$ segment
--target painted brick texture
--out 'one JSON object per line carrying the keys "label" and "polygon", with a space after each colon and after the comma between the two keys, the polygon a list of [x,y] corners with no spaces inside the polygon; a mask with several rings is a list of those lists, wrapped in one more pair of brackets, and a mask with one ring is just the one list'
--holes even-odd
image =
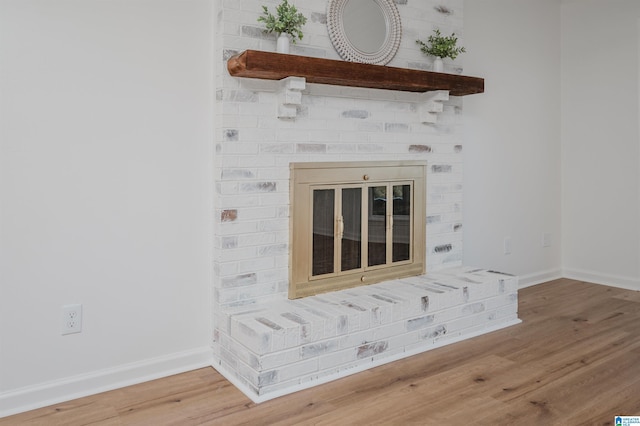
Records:
{"label": "painted brick texture", "polygon": [[417,277],[402,279],[290,301],[274,302],[230,308],[223,313],[224,318],[218,333],[225,337],[219,339],[223,356],[217,358],[217,367],[232,374],[258,397],[331,376],[339,377],[346,371],[389,359],[395,359],[431,349],[447,342],[480,334],[517,323],[517,278],[509,275],[478,269],[459,267],[444,270]]}
{"label": "painted brick texture", "polygon": [[[463,100],[454,96],[445,101],[436,125],[420,123],[421,94],[369,89],[306,84],[298,105],[289,105],[295,118],[278,119],[279,101],[283,96],[280,82],[230,77],[226,70],[226,59],[246,49],[275,51],[275,36],[264,34],[258,20],[263,4],[273,11],[279,0],[218,0],[216,42],[214,161],[214,215],[213,352],[217,365],[255,395],[264,395],[330,377],[385,359],[433,347],[443,341],[517,320],[517,279],[481,271],[462,273],[462,208]],[[426,225],[427,275],[292,301],[287,300],[289,249],[289,163],[294,162],[417,160],[428,161]],[[464,45],[462,0],[396,1],[403,25],[403,39],[399,52],[388,66],[431,70],[432,61],[421,54],[415,38],[426,39],[436,27],[446,34],[455,32]],[[313,0],[295,0],[296,7],[308,17],[303,40],[292,46],[292,54],[340,59],[330,42],[326,26],[326,3]],[[445,64],[445,71],[461,74],[463,57]]]}
{"label": "painted brick texture", "polygon": [[[289,163],[312,161],[357,161],[423,159],[428,161],[427,244],[427,269],[433,270],[462,265],[462,99],[453,97],[447,101],[436,125],[421,124],[419,118],[420,94],[312,84],[306,84],[295,119],[277,119],[279,82],[231,77],[226,70],[226,59],[246,49],[275,50],[275,36],[264,34],[257,20],[264,4],[273,9],[278,2],[220,0],[218,55],[221,59],[215,77],[216,91],[215,189],[214,204],[219,214],[214,218],[215,246],[215,304],[227,307],[259,302],[266,297],[286,298],[288,261],[289,225]],[[421,54],[414,38],[425,38],[437,27],[445,33],[456,32],[463,39],[462,0],[444,0],[440,2],[397,2],[405,35],[400,50],[389,66],[429,69],[431,59]],[[293,54],[340,59],[330,42],[326,27],[326,2],[297,0],[295,4],[309,19],[304,29],[305,37],[291,48]],[[228,287],[218,284],[250,272],[256,274],[257,280],[252,285]],[[447,69],[452,72],[461,72],[462,57]]]}

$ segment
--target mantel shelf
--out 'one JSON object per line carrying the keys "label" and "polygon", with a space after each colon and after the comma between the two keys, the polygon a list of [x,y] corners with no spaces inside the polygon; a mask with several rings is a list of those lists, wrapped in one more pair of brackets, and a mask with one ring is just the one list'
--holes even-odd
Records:
{"label": "mantel shelf", "polygon": [[275,80],[281,80],[292,76],[305,78],[308,83],[312,83],[415,92],[425,92],[447,90],[451,96],[462,96],[484,92],[484,79],[476,77],[367,64],[261,51],[247,50],[230,58],[226,66],[231,76]]}

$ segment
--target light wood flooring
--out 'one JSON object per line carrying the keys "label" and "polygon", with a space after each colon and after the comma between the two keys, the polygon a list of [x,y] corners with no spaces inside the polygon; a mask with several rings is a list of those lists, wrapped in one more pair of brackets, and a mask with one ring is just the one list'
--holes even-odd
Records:
{"label": "light wood flooring", "polygon": [[0,425],[299,425],[612,425],[615,415],[640,415],[640,293],[564,279],[520,290],[519,312],[522,324],[395,362],[320,386],[257,405],[251,402],[213,369],[207,368],[68,402],[2,419]]}

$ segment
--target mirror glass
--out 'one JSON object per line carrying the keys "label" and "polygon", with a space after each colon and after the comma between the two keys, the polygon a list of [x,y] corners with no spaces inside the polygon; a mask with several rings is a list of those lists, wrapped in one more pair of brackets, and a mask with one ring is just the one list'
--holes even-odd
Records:
{"label": "mirror glass", "polygon": [[330,38],[336,50],[342,58],[349,61],[383,65],[388,63],[395,56],[400,44],[402,32],[400,16],[394,0],[328,0],[327,25]]}
{"label": "mirror glass", "polygon": [[374,1],[368,0],[348,0],[344,7],[343,16],[343,23],[346,36],[353,47],[367,54],[371,54],[376,52],[382,48],[386,38],[387,32],[387,27],[385,17],[383,12],[379,5]]}

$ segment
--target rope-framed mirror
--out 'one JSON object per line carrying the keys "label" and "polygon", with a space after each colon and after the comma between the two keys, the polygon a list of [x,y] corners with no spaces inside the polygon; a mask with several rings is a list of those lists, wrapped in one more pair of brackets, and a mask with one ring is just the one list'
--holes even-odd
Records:
{"label": "rope-framed mirror", "polygon": [[402,26],[399,12],[393,0],[329,0],[327,8],[327,26],[330,38],[336,50],[344,60],[372,64],[384,65],[391,61],[399,49],[402,35]]}

